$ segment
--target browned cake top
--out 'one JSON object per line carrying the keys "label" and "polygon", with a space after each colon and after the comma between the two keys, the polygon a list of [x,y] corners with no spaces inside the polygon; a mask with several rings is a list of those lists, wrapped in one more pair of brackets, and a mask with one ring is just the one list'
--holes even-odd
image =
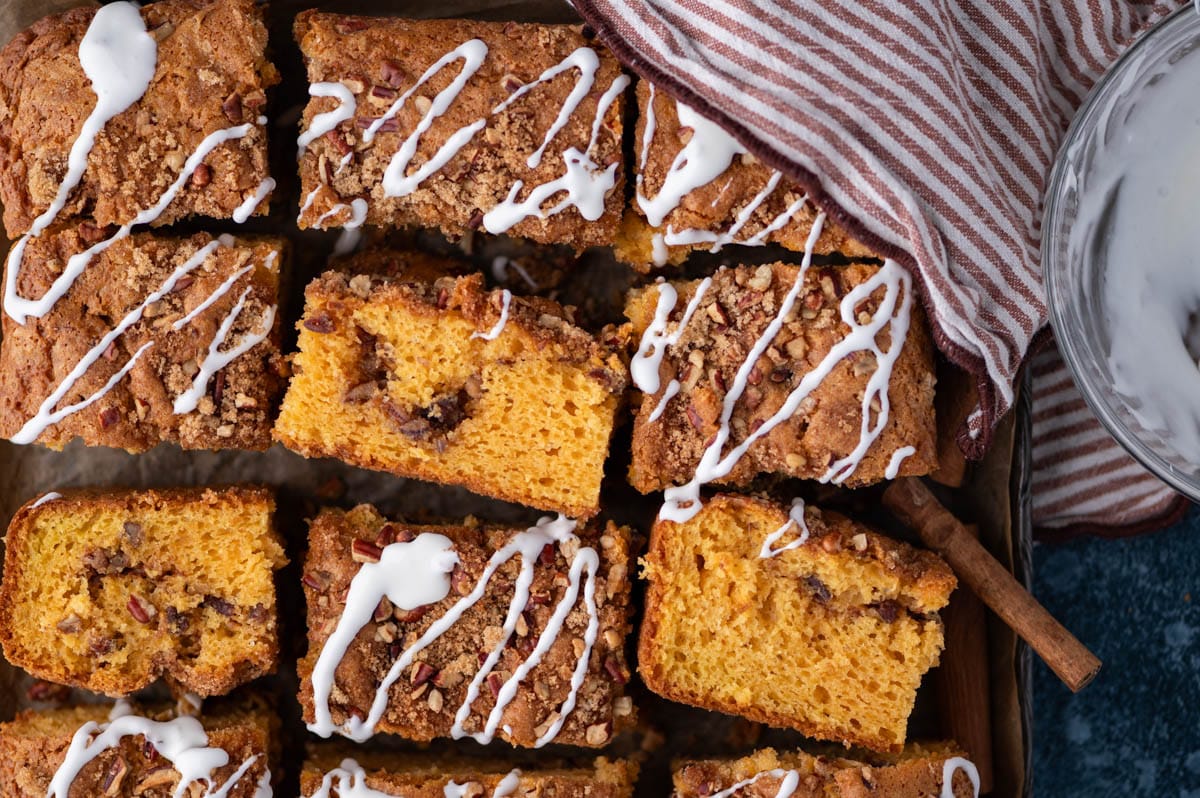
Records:
{"label": "browned cake top", "polygon": [[[0,793],[9,798],[42,798],[61,767],[64,774],[82,764],[69,787],[70,796],[103,796],[107,798],[170,798],[179,786],[180,774],[173,761],[149,741],[144,733],[160,722],[166,732],[192,746],[192,757],[205,747],[225,752],[229,761],[208,771],[216,787],[228,784],[227,798],[251,798],[261,795],[260,786],[270,784],[271,719],[263,707],[256,702],[220,709],[197,718],[201,728],[183,726],[195,721],[181,719],[162,707],[131,706],[129,718],[110,734],[116,739],[99,741],[68,761],[68,750],[73,738],[86,723],[100,724],[106,732],[111,706],[89,705],[38,712],[26,711],[0,727]],[[200,795],[197,782],[185,794]]]}
{"label": "browned cake top", "polygon": [[[296,17],[296,36],[308,64],[309,80],[331,96],[315,96],[304,113],[304,127],[310,130],[317,116],[342,109],[346,118],[311,143],[301,155],[304,202],[302,226],[327,226],[358,222],[435,227],[457,236],[476,228],[582,247],[610,243],[624,199],[621,142],[624,77],[616,60],[597,43],[584,39],[578,27],[477,21],[381,19],[306,12]],[[366,207],[354,208],[351,199],[366,200]]]}
{"label": "browned cake top", "polygon": [[[175,441],[187,448],[266,448],[270,442],[270,416],[282,385],[279,353],[278,282],[284,243],[277,239],[216,239],[201,233],[181,240],[139,233],[116,242],[92,260],[44,317],[28,317],[22,326],[5,314],[0,352],[0,435],[28,443],[27,435],[58,449],[77,436],[91,444],[143,451],[162,441]],[[45,296],[70,256],[86,247],[92,227],[85,223],[30,240],[16,284],[20,296],[33,299]],[[226,355],[243,346],[250,347],[226,363]]]}
{"label": "browned cake top", "polygon": [[[256,121],[266,102],[266,89],[279,81],[274,67],[265,59],[266,31],[254,0],[162,0],[141,9],[146,26],[157,43],[157,65],[149,87],[139,101],[107,122],[97,136],[83,177],[58,218],[89,217],[101,225],[126,223],[156,203],[206,136],[216,131],[247,124],[243,137],[217,146],[156,221],[164,224],[194,213],[227,219],[267,177],[266,132]],[[0,54],[0,189],[5,225],[11,238],[27,231],[35,218],[47,209],[66,173],[67,157],[97,99],[79,58],[79,46],[97,10],[89,6],[42,19],[16,37]]]}
{"label": "browned cake top", "polygon": [[[637,196],[633,201],[617,247],[619,254],[638,267],[680,262],[692,247],[718,251],[730,245],[780,244],[795,251],[802,251],[818,210],[803,188],[745,151],[732,136],[642,79],[637,86],[638,114],[634,154],[637,166]],[[848,235],[828,218],[815,245],[815,252],[839,252],[852,256],[874,257],[874,253]],[[710,161],[706,170],[695,169],[689,162],[702,154]]]}
{"label": "browned cake top", "polygon": [[[310,728],[325,734],[340,729],[359,740],[376,730],[394,732],[414,740],[470,735],[489,740],[493,734],[521,746],[533,746],[540,740],[597,747],[606,744],[617,730],[633,721],[632,704],[622,693],[629,676],[623,645],[629,626],[628,531],[614,527],[570,533],[562,519],[523,532],[470,525],[458,527],[420,527],[387,522],[373,508],[362,506],[348,513],[325,510],[312,523],[304,579],[308,607],[309,653],[300,664],[302,706]],[[406,608],[369,593],[374,614],[354,633],[352,614],[376,576],[377,563],[404,554],[386,551],[392,542],[420,546],[440,540],[450,547],[457,560],[446,577],[446,596],[430,604]],[[386,710],[373,718],[370,713],[378,689],[390,670],[397,679],[388,690]],[[318,697],[322,681],[335,673],[326,698]],[[349,632],[354,638],[343,654],[331,640],[345,641]],[[533,539],[537,546],[530,558],[523,553]],[[516,583],[523,570],[527,588]],[[505,687],[518,671],[523,678]]]}
{"label": "browned cake top", "polygon": [[[631,482],[644,493],[692,480],[710,444],[733,463],[725,475],[705,469],[705,480],[740,485],[763,471],[855,485],[877,482],[893,469],[892,476],[926,474],[935,463],[932,350],[923,316],[905,276],[866,264],[808,268],[797,291],[801,267],[777,264],[718,270],[708,282],[677,283],[678,300],[658,311],[664,288],[653,286],[632,295],[626,311],[643,343],[631,369],[646,393],[636,417]],[[672,340],[653,345],[655,323]],[[664,351],[654,386],[654,359],[642,355]],[[685,327],[679,328],[689,306],[703,288]],[[907,327],[904,340],[892,342],[893,331]],[[738,447],[750,440],[742,456]],[[789,295],[795,300],[785,313]],[[848,312],[855,327],[844,321]]]}

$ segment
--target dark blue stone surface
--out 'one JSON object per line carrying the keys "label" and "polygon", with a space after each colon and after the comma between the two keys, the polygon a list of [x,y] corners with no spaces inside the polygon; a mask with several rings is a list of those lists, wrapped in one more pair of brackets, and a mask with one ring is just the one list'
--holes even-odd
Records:
{"label": "dark blue stone surface", "polygon": [[1040,601],[1102,659],[1105,665],[1094,683],[1073,696],[1039,660],[1034,667],[1034,794],[1040,798],[1157,796],[1200,798],[1200,511],[1193,507],[1183,521],[1170,529],[1126,540],[1083,539],[1060,545],[1038,544],[1034,548],[1035,592]]}

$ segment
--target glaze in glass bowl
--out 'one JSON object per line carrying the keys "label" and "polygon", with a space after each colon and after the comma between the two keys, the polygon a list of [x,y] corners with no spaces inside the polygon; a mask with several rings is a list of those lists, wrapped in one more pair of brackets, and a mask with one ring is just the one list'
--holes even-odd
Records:
{"label": "glaze in glass bowl", "polygon": [[[1082,247],[1070,240],[1080,198],[1089,188],[1095,165],[1104,155],[1104,144],[1119,133],[1123,121],[1132,113],[1139,94],[1200,45],[1200,13],[1189,3],[1151,28],[1118,59],[1096,85],[1071,124],[1056,159],[1047,190],[1042,233],[1042,268],[1051,322],[1062,355],[1087,404],[1110,433],[1135,458],[1166,483],[1195,501],[1200,501],[1200,463],[1190,461],[1172,448],[1169,431],[1156,431],[1143,425],[1133,410],[1139,399],[1117,392],[1109,362],[1110,333],[1105,321],[1104,300],[1105,268],[1102,241],[1106,226],[1099,224]],[[1200,91],[1196,110],[1200,114]]]}

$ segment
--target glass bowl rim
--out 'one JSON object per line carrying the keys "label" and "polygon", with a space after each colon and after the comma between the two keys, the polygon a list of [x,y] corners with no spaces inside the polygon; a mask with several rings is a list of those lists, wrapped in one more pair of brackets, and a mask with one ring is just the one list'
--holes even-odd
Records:
{"label": "glass bowl rim", "polygon": [[1047,185],[1042,222],[1040,262],[1050,324],[1065,364],[1086,404],[1108,432],[1128,454],[1158,478],[1193,501],[1200,502],[1200,470],[1194,477],[1179,470],[1145,442],[1118,415],[1119,411],[1102,392],[1112,390],[1111,384],[1094,381],[1084,368],[1084,361],[1090,359],[1084,351],[1086,345],[1067,333],[1073,329],[1071,298],[1073,284],[1057,271],[1060,265],[1054,245],[1070,230],[1061,221],[1064,188],[1070,171],[1067,155],[1083,136],[1094,128],[1094,118],[1112,99],[1112,89],[1155,43],[1187,30],[1189,21],[1195,28],[1195,33],[1200,37],[1200,14],[1194,3],[1186,3],[1151,26],[1112,63],[1093,87],[1075,115],[1058,149]]}

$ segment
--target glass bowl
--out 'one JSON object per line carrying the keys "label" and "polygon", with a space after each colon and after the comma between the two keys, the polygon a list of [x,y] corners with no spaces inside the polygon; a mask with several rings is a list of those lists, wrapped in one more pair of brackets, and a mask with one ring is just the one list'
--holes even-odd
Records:
{"label": "glass bowl", "polygon": [[[1200,46],[1200,15],[1190,2],[1152,27],[1119,58],[1099,81],[1072,122],[1054,164],[1047,191],[1042,236],[1042,267],[1051,321],[1061,353],[1086,402],[1108,431],[1129,453],[1162,480],[1194,501],[1200,501],[1200,464],[1173,449],[1170,430],[1152,429],[1138,414],[1139,399],[1121,394],[1115,387],[1109,359],[1111,338],[1104,307],[1105,269],[1102,222],[1092,229],[1082,228],[1073,243],[1072,231],[1081,198],[1088,189],[1098,190],[1097,165],[1104,156],[1105,144],[1120,134],[1123,122],[1136,112],[1136,101],[1143,91]],[[1200,94],[1196,106],[1200,114]]]}

